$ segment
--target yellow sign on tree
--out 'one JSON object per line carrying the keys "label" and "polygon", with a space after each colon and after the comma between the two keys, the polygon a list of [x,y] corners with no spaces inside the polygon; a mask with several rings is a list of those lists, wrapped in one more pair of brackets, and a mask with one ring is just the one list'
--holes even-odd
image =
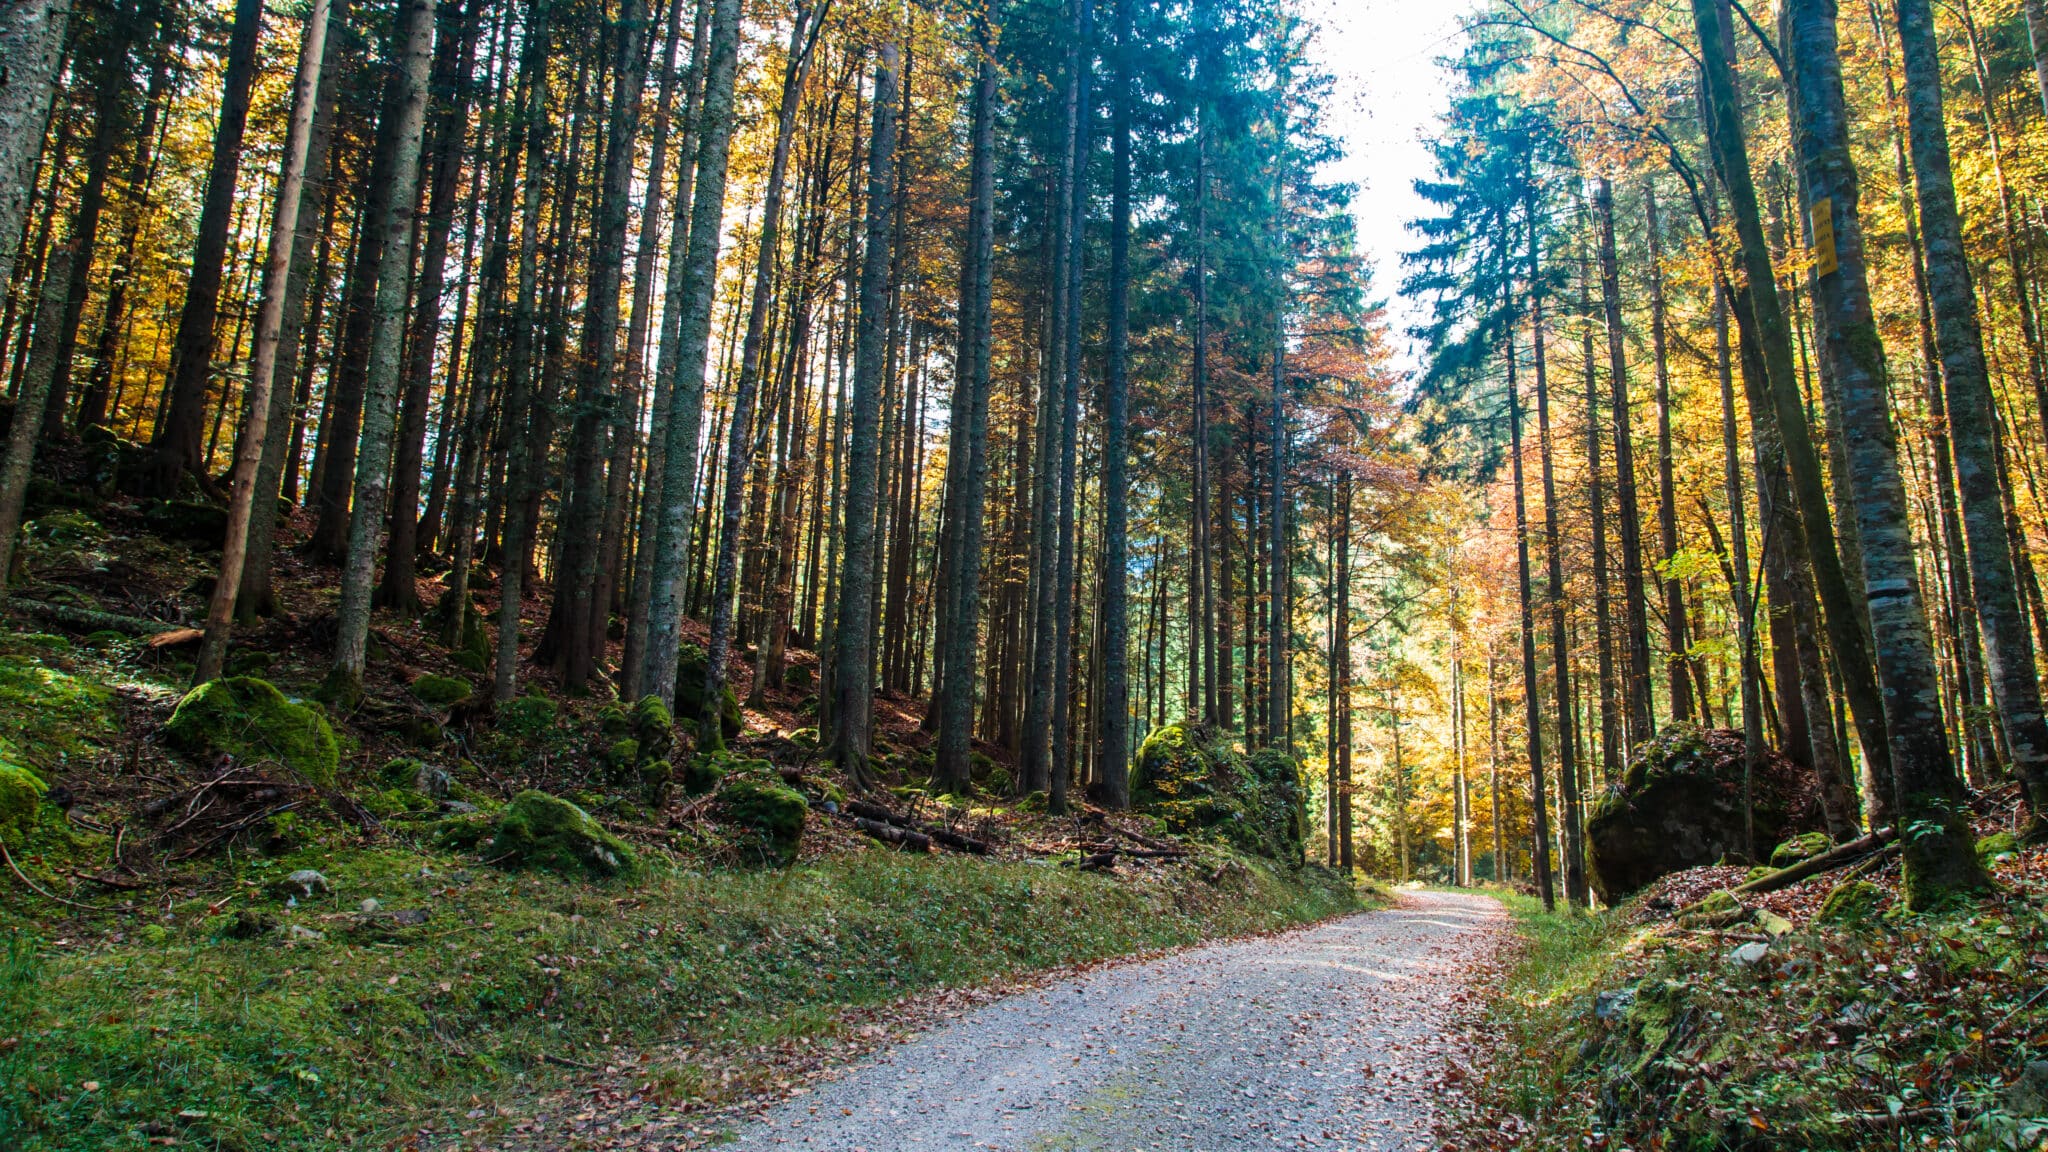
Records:
{"label": "yellow sign on tree", "polygon": [[1816,276],[1825,276],[1835,273],[1838,269],[1836,242],[1831,198],[1820,198],[1810,206],[1809,221]]}

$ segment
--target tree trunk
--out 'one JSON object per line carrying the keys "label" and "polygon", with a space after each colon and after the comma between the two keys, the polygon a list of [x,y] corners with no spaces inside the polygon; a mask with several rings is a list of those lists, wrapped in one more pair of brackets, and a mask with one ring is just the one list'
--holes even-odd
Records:
{"label": "tree trunk", "polygon": [[1522,440],[1522,415],[1517,383],[1516,358],[1510,322],[1506,344],[1506,383],[1515,510],[1518,591],[1526,737],[1533,792],[1533,839],[1532,856],[1537,884],[1547,910],[1554,910],[1555,898],[1548,848],[1549,836],[1542,738],[1540,684],[1538,680],[1532,578],[1528,542],[1529,532]]}
{"label": "tree trunk", "polygon": [[847,480],[842,509],[844,547],[835,653],[832,759],[856,786],[864,790],[875,784],[869,765],[874,679],[871,629],[866,625],[873,612],[876,511],[880,448],[878,435],[890,258],[889,233],[894,210],[891,180],[897,133],[896,117],[898,48],[892,40],[881,45],[875,71],[864,246],[859,287],[859,317]]}
{"label": "tree trunk", "polygon": [[1562,534],[1559,518],[1559,501],[1553,474],[1553,451],[1548,398],[1547,360],[1540,261],[1532,181],[1529,205],[1532,222],[1528,255],[1532,349],[1545,520],[1547,583],[1556,696],[1557,770],[1563,814],[1563,880],[1567,903],[1574,908],[1586,904],[1586,884],[1579,821],[1577,749],[1571,675],[1570,634],[1567,627],[1566,590],[1562,562]]}
{"label": "tree trunk", "polygon": [[73,271],[74,239],[68,237],[49,253],[44,272],[41,297],[36,310],[34,335],[14,409],[4,463],[0,463],[0,605],[4,605],[8,579],[11,574],[30,472],[39,436],[43,410],[57,358],[57,337]]}
{"label": "tree trunk", "polygon": [[245,130],[256,66],[256,48],[263,18],[260,0],[238,0],[229,41],[207,183],[192,252],[192,267],[173,349],[169,404],[162,429],[152,443],[152,462],[145,486],[154,494],[170,495],[187,472],[199,472],[202,484],[212,484],[204,472],[202,436],[208,406],[207,389],[212,376],[216,321]]}
{"label": "tree trunk", "polygon": [[[1915,183],[1926,246],[1926,280],[1943,374],[1972,591],[1979,619],[1988,680],[2015,774],[2022,780],[2037,832],[2048,817],[2048,721],[2044,721],[2032,645],[2016,583],[1997,471],[1996,412],[1988,375],[1950,163],[1931,12],[1925,0],[1898,0],[1897,13],[1905,67],[1907,117]],[[1908,837],[1908,860],[1916,856],[1917,838]],[[1945,795],[1936,780],[1931,796]],[[2030,20],[2039,4],[2028,3]]]}
{"label": "tree trunk", "polygon": [[[1672,432],[1672,409],[1667,352],[1667,309],[1662,258],[1662,241],[1655,187],[1645,186],[1645,224],[1649,242],[1651,329],[1657,415],[1659,541],[1666,566],[1675,562],[1679,549]],[[1662,578],[1668,660],[1670,708],[1673,722],[1690,723],[1694,718],[1693,678],[1699,667],[1689,654],[1685,581],[1668,573]],[[1703,681],[1699,697],[1706,698]]]}
{"label": "tree trunk", "polygon": [[[962,792],[970,781],[970,753],[976,683],[985,491],[987,476],[987,413],[991,375],[995,155],[994,136],[996,81],[989,22],[983,16],[976,27],[981,59],[976,75],[972,110],[969,214],[961,277],[960,335],[951,423],[954,431],[948,462],[958,453],[962,460],[960,497],[947,503],[953,550],[949,559],[948,602],[941,616],[942,681],[937,696],[940,714],[934,781]],[[1121,661],[1117,659],[1121,622],[1121,603],[1117,604],[1117,639],[1110,641],[1115,679],[1109,690],[1122,707]],[[1112,532],[1117,524],[1117,508],[1111,508]],[[1100,800],[1111,807],[1122,806],[1109,797]]]}
{"label": "tree trunk", "polygon": [[448,240],[455,220],[456,192],[468,123],[468,104],[478,18],[473,0],[454,12],[454,27],[438,41],[431,89],[446,93],[446,102],[437,108],[429,153],[430,187],[418,279],[412,294],[413,319],[408,344],[392,481],[389,533],[377,603],[410,620],[422,610],[416,584],[425,440],[434,376],[435,351],[439,340]]}
{"label": "tree trunk", "polygon": [[[1789,332],[1762,227],[1728,56],[1727,14],[1718,0],[1692,0],[1707,93],[1709,135],[1717,172],[1729,197],[1746,289],[1736,296],[1736,318],[1753,336],[1763,361],[1768,402],[1762,412],[1773,420],[1788,465],[1808,554],[1824,613],[1826,627],[1863,746],[1866,763],[1883,796],[1891,794],[1891,752],[1884,701],[1837,549],[1829,500],[1798,389]],[[1873,810],[1873,821],[1888,814]]]}
{"label": "tree trunk", "polygon": [[[1108,285],[1108,350],[1105,377],[1105,437],[1102,481],[1105,519],[1101,556],[1102,604],[1102,709],[1093,800],[1107,808],[1120,809],[1129,805],[1129,753],[1127,656],[1128,444],[1129,246],[1132,184],[1131,127],[1133,31],[1129,0],[1116,0],[1116,62],[1111,124],[1112,174]],[[1213,679],[1207,681],[1205,716],[1213,722],[1215,712]],[[1206,553],[1189,570],[1201,570]],[[1198,506],[1206,502],[1206,493],[1197,496]]]}
{"label": "tree trunk", "polygon": [[[1797,154],[1809,189],[1816,239],[1833,232],[1833,269],[1824,238],[1817,245],[1818,310],[1825,322],[1824,337],[1842,403],[1841,424],[1855,492],[1871,627],[1885,700],[1899,818],[1918,827],[1904,848],[1909,903],[1920,909],[1983,883],[1943,722],[1933,650],[1921,594],[1884,381],[1883,350],[1869,302],[1858,201],[1858,179],[1850,159],[1839,61],[1834,0],[1791,0],[1786,10],[1795,69]],[[1931,17],[1925,0],[1901,0],[1901,41],[1907,46],[1909,121],[1917,146],[1930,142],[1924,116],[1940,117],[1938,87],[1930,107],[1921,88],[1935,73]],[[2040,724],[2037,700],[2032,721]]]}
{"label": "tree trunk", "polygon": [[754,452],[753,412],[762,371],[762,348],[776,263],[789,151],[816,40],[830,0],[817,0],[813,7],[800,8],[791,28],[773,151],[767,180],[751,302],[726,445],[726,479],[715,569],[702,726],[707,740],[717,743],[719,701],[726,687],[725,661],[731,641],[735,610],[734,599],[742,524],[744,485]]}
{"label": "tree trunk", "polygon": [[1600,255],[1603,303],[1609,348],[1609,375],[1615,454],[1615,478],[1622,567],[1627,655],[1626,665],[1627,743],[1631,747],[1654,736],[1653,690],[1648,631],[1646,586],[1633,454],[1632,418],[1627,379],[1625,336],[1622,323],[1619,278],[1614,231],[1612,187],[1604,178],[1595,181],[1594,198],[1600,218]]}
{"label": "tree trunk", "polygon": [[[72,9],[71,0],[10,0],[0,7],[0,59],[7,63],[0,71],[0,288],[13,282],[14,266],[29,208],[33,172],[43,147]],[[0,569],[0,583],[4,583],[6,569]]]}
{"label": "tree trunk", "polygon": [[284,318],[313,118],[318,98],[329,18],[329,0],[314,0],[306,21],[271,229],[244,412],[248,413],[234,464],[228,520],[219,574],[212,592],[194,680],[199,683],[219,677],[223,669],[246,553],[261,460],[272,439],[268,434],[278,345]]}
{"label": "tree trunk", "polygon": [[433,42],[435,0],[407,0],[402,23],[399,86],[391,195],[386,219],[375,222],[382,239],[363,411],[363,422],[349,523],[348,547],[341,575],[334,662],[324,686],[325,697],[352,706],[362,693],[375,565],[385,513],[388,468],[394,428],[405,325],[410,236],[414,222],[421,144]]}

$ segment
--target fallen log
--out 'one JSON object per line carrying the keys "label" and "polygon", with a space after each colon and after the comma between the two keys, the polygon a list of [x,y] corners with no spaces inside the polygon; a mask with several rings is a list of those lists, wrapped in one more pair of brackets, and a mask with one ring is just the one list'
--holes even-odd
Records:
{"label": "fallen log", "polygon": [[917,821],[910,817],[895,813],[879,805],[859,800],[848,800],[843,808],[845,812],[858,819],[866,819],[927,836],[932,841],[956,850],[986,856],[990,850],[987,843],[957,832],[938,823]]}
{"label": "fallen log", "polygon": [[1111,851],[1091,854],[1084,857],[1079,863],[1078,867],[1083,870],[1111,870],[1114,866],[1117,852]]}
{"label": "fallen log", "polygon": [[1892,828],[1884,828],[1783,869],[1733,887],[1730,891],[1738,895],[1766,893],[1784,888],[1821,874],[1855,863],[1872,854],[1886,851],[1895,846],[1896,834]]}
{"label": "fallen log", "polygon": [[1134,849],[1112,844],[1083,845],[1085,851],[1118,855],[1134,859],[1184,859],[1190,857],[1192,853],[1179,849]]}
{"label": "fallen log", "polygon": [[877,840],[895,845],[906,851],[929,853],[932,849],[932,839],[924,834],[870,818],[855,816],[851,821],[857,829]]}
{"label": "fallen log", "polygon": [[16,598],[10,601],[10,606],[31,616],[88,631],[115,631],[144,636],[151,636],[180,629],[181,624],[127,616],[64,604]]}

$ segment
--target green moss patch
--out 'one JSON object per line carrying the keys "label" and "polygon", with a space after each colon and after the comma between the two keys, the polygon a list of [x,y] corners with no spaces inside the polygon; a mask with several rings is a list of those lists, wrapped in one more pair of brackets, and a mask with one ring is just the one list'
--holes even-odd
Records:
{"label": "green moss patch", "polygon": [[340,746],[324,714],[316,707],[291,701],[267,681],[253,677],[226,677],[197,686],[182,699],[164,729],[167,741],[187,757],[203,763],[224,752],[245,763],[273,760],[319,787],[334,785]]}
{"label": "green moss patch", "polygon": [[430,674],[421,675],[410,684],[409,689],[416,698],[431,706],[445,707],[467,700],[474,690],[469,682],[459,678]]}
{"label": "green moss patch", "polygon": [[750,839],[770,862],[785,863],[795,858],[809,806],[802,794],[779,782],[753,773],[730,780],[720,789],[717,802],[723,819],[750,834]]}

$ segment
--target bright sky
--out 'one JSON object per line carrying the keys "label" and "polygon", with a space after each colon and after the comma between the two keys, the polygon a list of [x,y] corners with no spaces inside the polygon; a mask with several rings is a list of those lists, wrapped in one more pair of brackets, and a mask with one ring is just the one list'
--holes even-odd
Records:
{"label": "bright sky", "polygon": [[[1419,318],[1415,308],[1398,297],[1399,255],[1416,245],[1405,224],[1426,209],[1411,189],[1414,179],[1434,175],[1422,138],[1445,107],[1450,77],[1434,62],[1454,49],[1460,22],[1475,0],[1306,0],[1307,15],[1322,27],[1311,49],[1338,85],[1328,116],[1346,144],[1347,158],[1331,176],[1358,185],[1356,209],[1361,245],[1374,262],[1377,294],[1387,302],[1399,348],[1410,343],[1402,333]],[[1418,359],[1412,350],[1402,357],[1402,367],[1414,367]]]}

